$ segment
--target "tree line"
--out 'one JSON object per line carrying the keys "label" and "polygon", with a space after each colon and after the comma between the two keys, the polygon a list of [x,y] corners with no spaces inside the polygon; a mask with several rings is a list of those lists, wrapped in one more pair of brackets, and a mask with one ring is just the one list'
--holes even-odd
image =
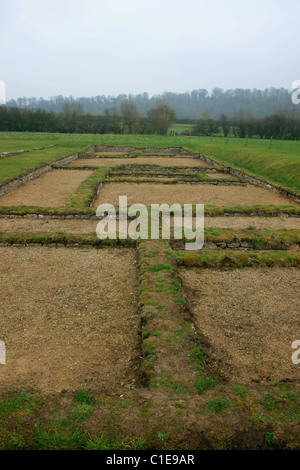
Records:
{"label": "tree line", "polygon": [[103,115],[84,114],[81,105],[76,101],[70,101],[64,104],[62,113],[46,111],[42,109],[25,109],[4,105],[0,106],[0,131],[54,132],[63,133],[121,134],[125,133],[136,134],[152,134],[167,135],[169,127],[176,118],[175,112],[167,105],[163,102],[156,103],[156,106],[149,110],[146,117],[141,117],[134,102],[130,100],[123,100],[120,113],[113,107],[105,109]]}
{"label": "tree line", "polygon": [[42,109],[50,112],[61,113],[68,104],[78,103],[83,113],[88,114],[104,115],[106,109],[114,108],[120,113],[123,101],[129,100],[135,104],[139,115],[146,117],[149,110],[156,106],[157,102],[162,101],[175,111],[177,118],[182,119],[198,119],[201,114],[207,112],[214,119],[218,119],[221,113],[232,116],[241,110],[245,112],[250,111],[255,118],[262,118],[268,115],[273,114],[284,108],[291,109],[295,108],[292,102],[290,91],[284,88],[268,88],[264,90],[236,89],[224,90],[220,88],[215,88],[210,92],[206,89],[199,89],[183,93],[176,93],[167,91],[162,94],[150,97],[148,93],[133,95],[121,94],[115,97],[111,96],[98,95],[94,97],[84,97],[76,98],[59,95],[46,100],[42,98],[20,98],[6,102],[8,107],[17,107],[23,109]]}
{"label": "tree line", "polygon": [[254,117],[251,113],[247,113],[240,111],[231,118],[224,114],[221,114],[218,120],[213,119],[208,115],[197,120],[191,131],[185,132],[186,135],[190,135],[209,136],[221,133],[226,137],[230,135],[241,138],[249,137],[270,138],[281,140],[300,140],[300,116],[293,110],[283,110],[260,119]]}
{"label": "tree line", "polygon": [[[147,117],[140,116],[134,102],[130,100],[123,100],[120,112],[114,107],[105,109],[103,115],[84,114],[79,103],[75,101],[66,103],[61,113],[50,112],[40,109],[35,110],[10,107],[4,105],[0,106],[0,131],[56,132],[61,133],[122,134],[126,133],[133,134],[150,134],[167,135],[171,124],[176,121],[176,112],[165,103],[161,102],[147,112]],[[288,140],[300,140],[300,117],[296,111],[287,109],[261,118],[256,118],[249,112],[240,111],[233,116],[229,116],[223,113],[216,119],[212,118],[209,113],[205,113],[196,121],[189,120],[193,125],[179,135],[203,136],[222,135],[226,137],[230,135],[242,138],[250,137],[269,138]],[[177,120],[178,123],[184,120]]]}

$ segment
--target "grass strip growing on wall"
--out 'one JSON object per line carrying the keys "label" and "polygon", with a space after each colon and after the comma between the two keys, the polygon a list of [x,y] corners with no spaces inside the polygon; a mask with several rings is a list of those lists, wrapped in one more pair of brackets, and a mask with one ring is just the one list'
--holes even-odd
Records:
{"label": "grass strip growing on wall", "polygon": [[[295,229],[287,230],[263,230],[241,229],[221,229],[207,228],[205,231],[205,243],[223,243],[227,244],[241,242],[247,242],[255,249],[265,249],[266,244],[269,250],[287,250],[300,244],[300,230]],[[11,233],[7,232],[0,232],[0,243],[20,243],[24,244],[37,243],[47,244],[52,243],[74,244],[75,243],[97,246],[108,244],[112,245],[115,244],[123,243],[123,240],[119,240],[118,232],[116,235],[116,240],[110,239],[100,241],[95,232],[87,234],[58,232],[45,233],[39,232],[27,232],[21,233],[15,232]],[[185,239],[181,240],[174,240],[171,232],[172,246],[176,248],[180,244],[185,243]],[[136,240],[132,240],[128,237],[124,242],[135,244]],[[95,219],[95,231],[97,222]]]}
{"label": "grass strip growing on wall", "polygon": [[80,246],[87,245],[95,247],[110,246],[135,246],[136,241],[132,240],[129,238],[120,240],[118,237],[114,240],[114,239],[101,240],[97,237],[96,233],[84,234],[57,232],[42,233],[34,232],[27,232],[21,233],[15,232],[11,233],[5,232],[0,232],[0,243],[6,245],[29,245],[33,244],[46,245],[51,245],[55,244],[61,246]]}
{"label": "grass strip growing on wall", "polygon": [[[241,206],[219,206],[205,205],[204,210],[205,215],[211,217],[216,216],[253,216],[276,217],[284,215],[292,217],[300,217],[300,206]],[[17,215],[22,216],[28,214],[62,216],[81,214],[88,216],[96,216],[96,210],[87,206],[83,207],[76,203],[76,197],[73,201],[73,208],[69,207],[59,208],[28,206],[0,206],[0,215],[6,216],[13,215]],[[193,216],[196,216],[196,208],[193,204]],[[91,196],[90,188],[86,188]],[[86,201],[89,199],[86,196]],[[116,205],[116,211],[118,208]]]}
{"label": "grass strip growing on wall", "polygon": [[179,266],[183,266],[189,268],[209,268],[222,269],[250,267],[272,267],[276,266],[281,267],[300,267],[300,253],[295,251],[254,251],[250,252],[230,251],[223,251],[215,250],[213,251],[207,251],[200,253],[174,252],[174,255]]}
{"label": "grass strip growing on wall", "polygon": [[[300,245],[300,229],[279,229],[275,230],[261,229],[254,229],[250,227],[246,229],[235,229],[225,228],[221,229],[213,228],[204,228],[205,239],[205,243],[212,243],[218,245],[222,248],[248,248],[257,249],[280,250],[285,250],[292,247],[296,247]],[[183,237],[182,240],[175,240],[172,235],[172,247],[182,250],[184,242],[190,242]]]}

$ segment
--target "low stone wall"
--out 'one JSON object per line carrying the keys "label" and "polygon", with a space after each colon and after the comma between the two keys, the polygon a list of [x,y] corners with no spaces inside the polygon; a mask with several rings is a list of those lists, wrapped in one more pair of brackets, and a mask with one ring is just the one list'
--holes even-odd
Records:
{"label": "low stone wall", "polygon": [[52,145],[40,147],[33,148],[32,150],[40,150],[48,148],[52,148],[54,146],[52,143]]}
{"label": "low stone wall", "polygon": [[220,164],[219,164],[210,158],[205,155],[200,153],[199,156],[200,159],[209,165],[215,167],[220,166]]}
{"label": "low stone wall", "polygon": [[[300,203],[300,196],[293,192],[277,186],[273,184],[267,182],[263,180],[249,175],[240,170],[235,169],[231,167],[223,167],[224,173],[228,173],[232,175],[249,184],[273,191],[298,203]],[[200,154],[200,158],[207,163],[212,166],[216,166],[221,165],[216,162],[203,154]]]}
{"label": "low stone wall", "polygon": [[179,154],[186,153],[188,152],[181,147],[176,147],[160,148],[156,148],[148,147],[150,148],[146,148],[138,149],[142,151],[140,152],[146,153],[165,154]]}
{"label": "low stone wall", "polygon": [[0,158],[3,158],[16,155],[24,153],[29,152],[29,150],[18,150],[20,151],[8,152],[4,152],[0,154]]}
{"label": "low stone wall", "polygon": [[[131,153],[129,152],[139,151],[145,154],[153,154],[151,153],[158,154],[184,154],[189,155],[189,151],[181,147],[174,147],[160,148],[152,147],[140,148],[121,146],[97,145],[92,145],[88,150],[89,154],[96,152],[108,152],[106,153],[115,152],[126,152]],[[195,157],[199,157],[196,154]]]}
{"label": "low stone wall", "polygon": [[227,180],[229,181],[224,181],[217,179],[213,180],[212,178],[211,180],[197,181],[177,181],[176,185],[177,184],[189,184],[204,185],[208,185],[227,186],[247,186],[247,183],[239,181],[235,181]]}
{"label": "low stone wall", "polygon": [[16,155],[24,153],[29,152],[32,150],[40,150],[53,147],[53,145],[48,145],[50,146],[38,147],[34,148],[30,150],[22,150],[10,152],[4,152],[0,153],[0,158],[2,158]]}
{"label": "low stone wall", "polygon": [[[259,245],[259,249],[255,242],[251,240],[237,240],[229,242],[223,241],[214,243],[209,241],[204,243],[204,249],[206,248],[210,250],[224,249],[225,250],[258,250],[256,249],[263,250],[288,250],[292,247],[290,245],[283,242],[277,242],[275,247],[273,240],[272,242]],[[171,240],[170,242],[172,249],[177,250],[182,250],[185,246],[185,242],[181,240]],[[298,248],[300,245],[296,244]]]}
{"label": "low stone wall", "polygon": [[230,174],[250,184],[266,189],[270,190],[294,201],[300,203],[300,196],[297,196],[297,194],[292,192],[276,186],[266,182],[266,181],[251,176],[239,170],[229,167],[227,169]]}
{"label": "low stone wall", "polygon": [[[89,207],[92,208],[96,199],[97,199],[99,193],[104,183],[105,182],[100,182],[98,186],[96,191],[95,191],[94,195],[89,204]],[[107,177],[106,175],[105,177]],[[91,218],[93,218],[92,216]]]}
{"label": "low stone wall", "polygon": [[[156,173],[162,176],[166,175],[168,176],[170,175],[184,174],[183,170],[187,170],[187,173],[194,173],[195,175],[200,174],[205,174],[208,168],[201,167],[197,168],[189,167],[165,167],[146,165],[130,165],[126,164],[120,169],[114,169],[110,172],[113,174],[119,174],[123,172],[138,173]],[[114,168],[119,168],[118,166]]]}
{"label": "low stone wall", "polygon": [[106,153],[115,152],[128,152],[128,153],[132,152],[136,150],[134,147],[111,146],[107,145],[94,145],[90,147],[87,152],[89,155],[89,159],[91,153],[100,152],[108,152]]}
{"label": "low stone wall", "polygon": [[95,216],[97,215],[87,214],[74,214],[58,215],[60,214],[54,215],[45,215],[41,213],[32,213],[28,214],[19,215],[13,214],[0,214],[0,219],[4,218],[7,219],[31,219],[54,220],[75,220],[73,219],[82,220],[99,220],[99,218]]}
{"label": "low stone wall", "polygon": [[[62,158],[50,164],[42,166],[33,170],[29,172],[23,176],[12,180],[11,181],[0,186],[0,196],[5,194],[16,189],[32,180],[36,179],[43,174],[51,170],[53,165],[67,165],[81,156],[81,152]],[[0,203],[1,206],[1,200]]]}

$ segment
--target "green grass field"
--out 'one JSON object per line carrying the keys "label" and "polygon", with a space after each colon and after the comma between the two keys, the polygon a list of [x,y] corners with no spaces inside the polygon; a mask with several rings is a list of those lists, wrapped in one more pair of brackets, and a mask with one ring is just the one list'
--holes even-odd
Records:
{"label": "green grass field", "polygon": [[156,147],[181,146],[198,153],[204,153],[224,165],[242,169],[251,174],[288,189],[300,193],[300,141],[273,141],[272,149],[268,140],[248,139],[229,138],[227,143],[226,138],[216,137],[197,137],[142,135],[108,135],[74,134],[22,133],[0,133],[0,152],[7,152],[15,150],[26,150],[42,146],[53,145],[53,147],[41,150],[32,151],[11,157],[0,159],[0,184],[19,176],[40,165],[51,162],[94,144],[118,145],[133,146],[142,148],[147,146]]}

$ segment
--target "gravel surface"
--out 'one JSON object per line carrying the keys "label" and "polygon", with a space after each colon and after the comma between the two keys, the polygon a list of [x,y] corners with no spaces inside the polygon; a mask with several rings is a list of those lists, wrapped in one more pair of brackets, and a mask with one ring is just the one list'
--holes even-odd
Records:
{"label": "gravel surface", "polygon": [[208,356],[215,369],[229,380],[241,383],[247,383],[259,381],[288,381],[299,380],[299,366],[293,364],[291,358],[293,351],[291,346],[294,341],[300,339],[300,297],[299,293],[300,277],[300,271],[295,268],[288,269],[282,268],[249,268],[230,271],[202,270],[182,270],[181,275],[184,288],[188,296],[193,316],[201,339],[208,346]]}
{"label": "gravel surface", "polygon": [[136,371],[133,361],[136,357],[139,323],[137,299],[137,267],[135,251],[128,249],[111,249],[33,248],[1,247],[0,252],[0,278],[1,282],[0,301],[1,310],[0,321],[0,339],[6,343],[7,364],[0,366],[0,388],[20,385],[45,391],[75,390],[83,388],[97,390],[116,390],[123,387],[129,387],[134,383]]}
{"label": "gravel surface", "polygon": [[128,199],[128,206],[139,202],[148,206],[157,203],[166,203],[170,205],[174,203],[185,204],[201,204],[221,206],[235,206],[239,205],[243,206],[264,205],[296,205],[298,204],[284,197],[265,189],[259,188],[251,185],[243,186],[229,186],[203,185],[199,184],[195,185],[187,183],[183,184],[168,184],[168,185],[156,183],[107,183],[102,186],[94,205],[95,207],[103,203],[110,203],[117,206],[119,202],[119,195],[127,195]]}
{"label": "gravel surface", "polygon": [[72,170],[52,170],[31,181],[15,190],[8,193],[0,197],[0,206],[21,206],[54,207],[60,207],[64,205],[76,190],[82,181],[89,177],[93,171],[81,170],[76,171]]}
{"label": "gravel surface", "polygon": [[215,228],[247,228],[251,226],[256,229],[300,229],[300,217],[260,217],[256,216],[250,217],[247,216],[243,217],[237,216],[232,217],[205,217],[205,226]]}

